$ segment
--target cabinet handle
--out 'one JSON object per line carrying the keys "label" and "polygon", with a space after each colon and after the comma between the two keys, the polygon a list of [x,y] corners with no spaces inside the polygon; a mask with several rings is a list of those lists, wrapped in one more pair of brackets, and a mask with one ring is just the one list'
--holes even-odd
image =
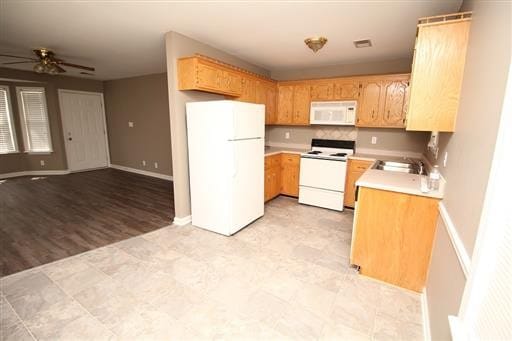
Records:
{"label": "cabinet handle", "polygon": [[372,115],[371,116],[373,120],[374,117],[374,109],[372,109]]}
{"label": "cabinet handle", "polygon": [[389,120],[390,116],[390,110],[388,110],[387,113],[387,117]]}

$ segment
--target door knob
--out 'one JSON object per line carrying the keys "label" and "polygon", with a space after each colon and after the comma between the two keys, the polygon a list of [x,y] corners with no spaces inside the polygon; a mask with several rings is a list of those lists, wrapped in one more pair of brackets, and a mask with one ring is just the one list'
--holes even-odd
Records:
{"label": "door knob", "polygon": [[71,141],[72,141],[72,137],[68,137],[68,140]]}

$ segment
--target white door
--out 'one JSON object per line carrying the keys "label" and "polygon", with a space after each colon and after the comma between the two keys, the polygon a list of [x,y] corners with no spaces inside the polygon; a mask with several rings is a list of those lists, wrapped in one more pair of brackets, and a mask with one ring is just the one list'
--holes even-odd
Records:
{"label": "white door", "polygon": [[104,167],[108,166],[108,148],[106,132],[105,116],[103,102],[103,95],[100,93],[94,93],[66,90],[59,90],[59,99],[62,118],[67,158],[69,171],[77,171]]}

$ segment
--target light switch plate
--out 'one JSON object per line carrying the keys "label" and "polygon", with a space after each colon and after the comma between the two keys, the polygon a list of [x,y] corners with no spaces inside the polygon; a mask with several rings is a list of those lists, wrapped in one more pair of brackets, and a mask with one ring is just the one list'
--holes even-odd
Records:
{"label": "light switch plate", "polygon": [[146,161],[144,160],[142,160],[142,166],[146,166]]}
{"label": "light switch plate", "polygon": [[154,162],[154,168],[157,169],[158,169],[158,163],[156,162]]}
{"label": "light switch plate", "polygon": [[289,139],[290,137],[290,132],[285,132],[285,139]]}
{"label": "light switch plate", "polygon": [[376,136],[372,136],[371,143],[373,144],[377,144],[377,137]]}
{"label": "light switch plate", "polygon": [[129,121],[128,124],[129,127],[132,128],[134,127],[134,123],[131,121]]}
{"label": "light switch plate", "polygon": [[43,167],[45,166],[45,161],[44,160],[40,160],[40,164],[42,168]]}
{"label": "light switch plate", "polygon": [[446,167],[447,165],[448,152],[445,152],[444,158],[443,161],[443,167]]}

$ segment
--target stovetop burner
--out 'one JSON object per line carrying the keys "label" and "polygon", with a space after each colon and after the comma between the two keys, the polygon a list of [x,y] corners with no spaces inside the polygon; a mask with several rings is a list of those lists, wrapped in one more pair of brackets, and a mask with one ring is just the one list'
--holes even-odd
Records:
{"label": "stovetop burner", "polygon": [[314,151],[310,151],[306,154],[311,154],[315,155],[323,153],[320,151],[316,150]]}
{"label": "stovetop burner", "polygon": [[343,157],[347,155],[347,153],[336,153],[332,154],[329,154],[332,156]]}

